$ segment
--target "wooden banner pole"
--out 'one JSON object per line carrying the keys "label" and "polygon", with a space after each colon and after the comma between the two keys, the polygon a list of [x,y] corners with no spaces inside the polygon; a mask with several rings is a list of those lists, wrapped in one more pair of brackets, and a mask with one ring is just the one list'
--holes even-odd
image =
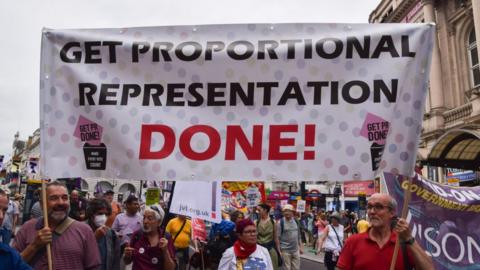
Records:
{"label": "wooden banner pole", "polygon": [[[43,213],[44,227],[48,227],[48,213],[47,204],[46,187],[45,180],[42,180],[42,205]],[[51,270],[53,269],[52,262],[51,245],[49,242],[46,246],[47,254],[48,265],[48,269]]]}
{"label": "wooden banner pole", "polygon": [[[404,199],[402,209],[401,217],[402,219],[406,219],[407,218],[408,210],[409,210],[408,206],[410,202],[411,198],[411,192],[410,187],[412,183],[412,177],[408,177],[408,187],[406,191],[405,189],[404,195]],[[396,240],[394,251],[390,268],[390,270],[394,270],[395,268],[396,263],[398,255],[398,253],[400,245],[400,241],[397,234],[397,242]]]}

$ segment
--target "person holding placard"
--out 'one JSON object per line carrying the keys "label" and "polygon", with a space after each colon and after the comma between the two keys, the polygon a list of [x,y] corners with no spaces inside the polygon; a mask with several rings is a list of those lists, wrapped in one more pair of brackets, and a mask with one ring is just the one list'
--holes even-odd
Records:
{"label": "person holding placard", "polygon": [[52,262],[55,269],[85,269],[87,270],[100,269],[101,263],[100,256],[95,237],[91,229],[87,224],[80,222],[68,217],[70,202],[66,186],[59,182],[51,182],[46,185],[46,196],[47,212],[45,216],[48,220],[48,227],[44,227],[44,223],[43,218],[35,219],[30,220],[21,227],[16,236],[13,245],[14,248],[21,253],[22,258],[32,266],[35,270],[48,269],[47,256],[45,246],[50,243],[52,248]]}
{"label": "person holding placard", "polygon": [[172,237],[169,233],[164,233],[160,227],[165,216],[165,213],[161,207],[153,205],[155,206],[146,207],[144,213],[143,218],[142,229],[135,232],[132,236],[129,245],[125,247],[124,256],[124,260],[127,265],[133,262],[132,270],[149,270],[153,269],[172,270],[176,268],[175,257],[175,249],[173,243]]}

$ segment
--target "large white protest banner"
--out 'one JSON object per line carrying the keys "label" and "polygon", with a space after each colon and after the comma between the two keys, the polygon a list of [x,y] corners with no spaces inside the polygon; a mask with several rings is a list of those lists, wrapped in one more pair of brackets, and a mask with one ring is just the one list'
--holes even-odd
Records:
{"label": "large white protest banner", "polygon": [[246,25],[218,25],[155,27],[114,29],[44,30],[42,40],[40,97],[42,174],[51,178],[74,176],[156,180],[268,180],[332,180],[336,181],[372,179],[378,170],[412,175],[422,120],[434,29],[431,24],[250,24]]}
{"label": "large white protest banner", "polygon": [[208,182],[202,181],[180,181],[175,184],[175,186],[170,207],[170,212],[217,223],[221,222],[221,182],[219,181]]}

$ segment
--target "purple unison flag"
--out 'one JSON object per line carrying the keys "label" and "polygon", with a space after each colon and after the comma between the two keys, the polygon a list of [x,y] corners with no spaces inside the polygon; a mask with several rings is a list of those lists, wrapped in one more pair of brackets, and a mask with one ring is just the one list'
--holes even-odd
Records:
{"label": "purple unison flag", "polygon": [[[384,178],[388,193],[397,200],[398,205],[402,205],[405,191],[409,189],[412,193],[407,220],[409,220],[412,233],[416,240],[433,258],[435,265],[435,269],[448,269],[461,270],[480,269],[480,187],[452,187],[423,179],[418,174],[414,177],[410,186],[407,177],[388,173],[384,173]],[[402,209],[397,209],[399,216]]]}

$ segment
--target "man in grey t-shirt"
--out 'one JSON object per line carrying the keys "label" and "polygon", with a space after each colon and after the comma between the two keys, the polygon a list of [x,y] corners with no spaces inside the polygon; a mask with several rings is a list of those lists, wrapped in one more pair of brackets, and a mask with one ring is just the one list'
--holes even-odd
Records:
{"label": "man in grey t-shirt", "polygon": [[290,204],[286,204],[282,209],[284,217],[277,223],[277,232],[279,232],[279,237],[281,254],[284,262],[284,270],[300,270],[300,254],[303,254],[303,246],[301,242],[299,226],[297,222],[294,217],[295,212],[294,207]]}

